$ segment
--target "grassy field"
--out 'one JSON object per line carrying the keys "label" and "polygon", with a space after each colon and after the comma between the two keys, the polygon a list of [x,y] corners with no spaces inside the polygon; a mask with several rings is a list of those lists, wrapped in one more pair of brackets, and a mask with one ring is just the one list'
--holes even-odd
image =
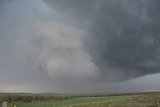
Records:
{"label": "grassy field", "polygon": [[26,103],[22,102],[14,102],[9,104],[9,107],[13,107],[13,103],[14,104],[18,107],[157,107],[157,101],[160,101],[160,93],[148,93],[146,94],[142,94],[120,95],[113,95],[102,97],[82,97],[76,98],[76,97],[71,99],[67,99],[63,101],[43,101],[37,102],[39,101],[34,102],[30,102]]}

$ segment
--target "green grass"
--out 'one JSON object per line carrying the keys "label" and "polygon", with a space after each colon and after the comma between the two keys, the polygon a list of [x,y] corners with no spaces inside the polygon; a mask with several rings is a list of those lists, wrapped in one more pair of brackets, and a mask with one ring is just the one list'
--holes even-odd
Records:
{"label": "green grass", "polygon": [[[149,94],[145,94],[127,95],[110,96],[102,97],[84,97],[69,99],[62,101],[52,101],[34,102],[27,103],[21,102],[15,102],[14,104],[18,105],[16,106],[19,107],[109,107],[109,104],[111,104],[111,107],[157,107],[157,101],[160,101],[160,94],[158,93],[153,93]],[[10,106],[8,107],[13,107],[10,103]]]}
{"label": "green grass", "polygon": [[[82,98],[75,98],[62,101],[50,101],[38,102],[24,103],[19,102],[21,103],[13,103],[17,105],[17,107],[60,107],[67,106],[71,106],[79,104],[89,104],[91,103],[104,101],[110,98],[108,97],[86,97]],[[11,103],[10,106],[11,107],[12,107]]]}

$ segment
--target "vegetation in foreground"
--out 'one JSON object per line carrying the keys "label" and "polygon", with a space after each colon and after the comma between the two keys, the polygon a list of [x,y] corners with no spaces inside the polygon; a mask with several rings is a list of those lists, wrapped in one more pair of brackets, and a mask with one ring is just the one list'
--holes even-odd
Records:
{"label": "vegetation in foreground", "polygon": [[8,101],[9,103],[9,107],[13,107],[13,105],[16,105],[18,107],[157,107],[158,101],[160,101],[160,93],[156,92],[155,93],[151,92],[153,93],[130,93],[122,94],[124,93],[116,94],[75,94],[71,95],[59,94],[1,94],[0,99],[1,103],[4,101]]}

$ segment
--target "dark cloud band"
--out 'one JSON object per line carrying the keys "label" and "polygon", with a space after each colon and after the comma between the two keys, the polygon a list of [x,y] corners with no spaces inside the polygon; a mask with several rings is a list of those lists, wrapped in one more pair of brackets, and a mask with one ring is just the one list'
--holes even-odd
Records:
{"label": "dark cloud band", "polygon": [[[61,1],[53,0],[44,0],[55,8],[59,11],[63,12],[63,13],[71,15],[74,20],[77,20],[77,24],[85,22],[88,22],[88,33],[89,35],[84,42],[85,43],[86,51],[90,54],[93,59],[93,62],[99,67],[100,71],[104,78],[109,78],[110,75],[123,75],[119,79],[118,77],[114,80],[124,80],[136,77],[159,72],[160,68],[159,63],[160,65],[160,48],[159,50],[160,42],[160,21],[159,6],[160,2],[157,0],[149,1],[151,0],[134,0],[136,1],[128,0],[118,0],[120,1],[106,0],[93,1],[87,0],[70,0],[66,1],[62,0]],[[83,24],[86,26],[86,23]]]}

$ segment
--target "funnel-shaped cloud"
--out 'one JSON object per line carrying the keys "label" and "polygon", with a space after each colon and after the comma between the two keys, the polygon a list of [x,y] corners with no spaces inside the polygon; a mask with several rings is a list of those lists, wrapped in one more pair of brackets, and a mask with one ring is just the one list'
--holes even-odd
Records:
{"label": "funnel-shaped cloud", "polygon": [[160,0],[7,0],[0,0],[0,91],[3,92],[17,92],[21,91],[30,92],[105,92],[130,91],[159,90],[159,74],[154,74],[160,72],[160,15],[159,10]]}
{"label": "funnel-shaped cloud", "polygon": [[124,80],[136,77],[159,72],[160,68],[160,47],[159,49],[160,43],[160,16],[159,9],[160,11],[159,4],[160,4],[159,0],[134,0],[136,1],[130,0],[120,0],[116,1],[110,0],[67,0],[68,1],[62,0],[61,1],[55,0],[44,0],[49,6],[64,14],[67,14],[81,26],[87,28],[88,35],[84,41],[85,46],[86,50],[93,59],[93,61],[100,70],[99,73],[101,73],[104,79],[112,80],[114,75],[115,79],[113,80]]}
{"label": "funnel-shaped cloud", "polygon": [[36,67],[37,68],[41,71],[47,72],[51,77],[55,78],[59,78],[68,79],[74,77],[78,79],[87,78],[96,75],[97,68],[93,62],[91,60],[93,59],[87,54],[89,53],[84,52],[82,39],[85,38],[86,34],[83,30],[80,30],[70,26],[68,26],[62,23],[51,22],[45,23],[40,23],[39,21],[39,23],[31,25],[32,26],[30,30],[28,31],[32,31],[33,28],[36,31],[33,31],[29,40],[30,44],[29,46],[31,50],[31,54],[29,50],[28,55]]}

